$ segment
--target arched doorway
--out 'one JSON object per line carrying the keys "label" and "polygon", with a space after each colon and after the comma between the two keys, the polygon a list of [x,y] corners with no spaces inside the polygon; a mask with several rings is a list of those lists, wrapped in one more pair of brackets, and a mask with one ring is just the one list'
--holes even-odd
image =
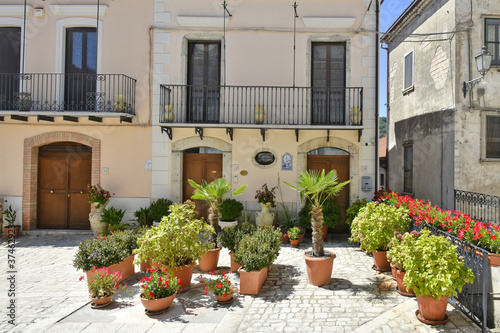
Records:
{"label": "arched doorway", "polygon": [[87,202],[85,188],[91,183],[92,163],[92,147],[73,142],[58,142],[39,147],[38,156],[38,178],[37,201],[37,229],[79,229],[86,230],[90,229],[89,218],[90,206]]}
{"label": "arched doorway", "polygon": [[[190,199],[194,190],[188,182],[189,178],[200,184],[203,179],[208,183],[218,178],[222,178],[223,164],[223,152],[219,149],[207,147],[196,147],[184,150],[183,155],[183,201]],[[198,218],[204,217],[206,221],[208,217],[208,207],[205,201],[197,200],[192,200],[195,202],[198,213]]]}
{"label": "arched doorway", "polygon": [[[339,148],[327,147],[313,149],[307,153],[307,170],[323,171],[328,172],[336,169],[338,177],[338,182],[343,182],[350,179],[350,153]],[[347,230],[345,222],[346,211],[349,206],[349,186],[345,186],[338,195],[335,200],[339,206],[341,214],[341,220],[339,224],[334,231],[343,232]]]}

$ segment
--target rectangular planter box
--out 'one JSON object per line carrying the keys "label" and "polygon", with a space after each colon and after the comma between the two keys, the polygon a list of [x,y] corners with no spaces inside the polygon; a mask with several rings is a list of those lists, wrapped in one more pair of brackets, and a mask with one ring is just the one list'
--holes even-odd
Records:
{"label": "rectangular planter box", "polygon": [[[135,274],[135,267],[133,263],[134,259],[134,255],[130,256],[124,260],[116,264],[109,266],[110,272],[113,273],[116,271],[119,271],[123,277],[120,281],[120,282],[130,277]],[[87,276],[87,281],[91,276],[95,275],[95,271],[93,274],[91,271],[85,271],[85,272]]]}
{"label": "rectangular planter box", "polygon": [[257,271],[253,271],[247,272],[241,268],[238,269],[238,273],[240,274],[240,294],[254,295],[258,295],[261,288],[267,277],[268,270],[267,267]]}

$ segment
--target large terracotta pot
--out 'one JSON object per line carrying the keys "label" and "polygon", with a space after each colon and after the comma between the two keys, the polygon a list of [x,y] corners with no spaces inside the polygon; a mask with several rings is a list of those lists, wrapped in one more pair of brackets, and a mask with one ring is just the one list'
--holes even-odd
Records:
{"label": "large terracotta pot", "polygon": [[322,236],[323,240],[326,240],[327,239],[328,231],[328,226],[323,225],[321,228]]}
{"label": "large terracotta pot", "polygon": [[199,263],[199,269],[202,271],[212,271],[217,269],[220,252],[220,248],[216,248],[210,250],[200,258]]}
{"label": "large terracotta pot", "polygon": [[318,257],[313,257],[307,254],[306,252],[303,256],[305,260],[309,284],[317,286],[322,286],[330,283],[332,272],[333,266],[333,262],[336,257],[336,254],[330,251],[330,256]]}
{"label": "large terracotta pot", "polygon": [[419,313],[422,319],[426,321],[441,321],[445,319],[446,315],[446,310],[447,304],[449,297],[444,296],[438,299],[434,300],[434,298],[430,296],[417,296],[418,307]]}
{"label": "large terracotta pot", "polygon": [[241,266],[240,264],[235,262],[234,258],[234,254],[231,250],[231,252],[229,252],[231,259],[231,272],[234,273],[238,271],[238,270]]}
{"label": "large terracotta pot", "polygon": [[274,213],[270,213],[269,210],[271,203],[269,202],[265,204],[261,203],[260,204],[261,208],[261,212],[257,212],[256,215],[256,225],[259,226],[271,226],[273,225],[274,217]]}
{"label": "large terracotta pot", "polygon": [[387,259],[387,256],[386,251],[375,251],[373,252],[374,264],[374,269],[378,271],[385,272],[391,271],[391,268],[389,263]]}
{"label": "large terracotta pot", "polygon": [[412,288],[407,288],[405,284],[403,282],[404,277],[406,273],[397,269],[395,271],[396,274],[397,290],[401,295],[410,297],[414,297],[415,295]]}
{"label": "large terracotta pot", "polygon": [[191,263],[191,264],[179,267],[175,267],[173,270],[173,275],[179,279],[181,280],[181,288],[185,289],[186,288],[190,287],[191,280],[192,278],[193,270],[195,263]]}
{"label": "large terracotta pot", "polygon": [[[130,256],[124,260],[116,264],[109,266],[109,269],[111,273],[118,271],[120,272],[123,278],[120,281],[120,282],[130,277],[135,274],[135,267],[133,263],[134,259],[134,255]],[[85,272],[87,276],[87,280],[97,274],[96,272],[86,271]]]}
{"label": "large terracotta pot", "polygon": [[155,312],[162,311],[168,308],[173,302],[175,298],[176,294],[175,292],[173,295],[166,297],[158,299],[153,299],[151,300],[143,298],[140,294],[140,299],[144,307],[150,312]]}
{"label": "large terracotta pot", "polygon": [[[488,253],[488,265],[491,267],[496,267],[500,266],[500,254]],[[479,251],[476,251],[476,256],[481,256],[479,257],[483,258],[483,253]]]}
{"label": "large terracotta pot", "polygon": [[267,277],[268,268],[264,268],[258,271],[254,271],[246,272],[243,268],[239,268],[238,271],[240,275],[240,286],[239,288],[240,294],[257,295],[259,292],[263,284]]}
{"label": "large terracotta pot", "polygon": [[150,260],[145,260],[147,261],[141,261],[140,266],[140,270],[142,271],[146,271],[146,270],[151,268],[151,264]]}
{"label": "large terracotta pot", "polygon": [[17,239],[19,237],[20,229],[21,231],[21,226],[19,225],[17,225],[12,228],[10,227],[4,227],[4,233],[7,238],[9,238],[13,237]]}
{"label": "large terracotta pot", "polygon": [[91,226],[91,230],[93,231],[94,236],[96,236],[101,233],[106,229],[107,225],[107,223],[102,222],[102,218],[101,216],[107,203],[98,208],[96,208],[95,211],[90,213],[89,216],[89,221]]}
{"label": "large terracotta pot", "polygon": [[397,271],[396,267],[392,264],[394,263],[390,263],[391,271],[392,276],[393,280],[396,280],[396,269]]}

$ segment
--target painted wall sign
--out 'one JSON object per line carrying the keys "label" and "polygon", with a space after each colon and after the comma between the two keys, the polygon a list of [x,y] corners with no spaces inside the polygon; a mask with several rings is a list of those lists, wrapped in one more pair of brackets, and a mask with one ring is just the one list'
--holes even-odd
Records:
{"label": "painted wall sign", "polygon": [[282,161],[282,170],[289,170],[289,171],[293,170],[293,157],[289,153],[285,153],[282,157],[281,159]]}

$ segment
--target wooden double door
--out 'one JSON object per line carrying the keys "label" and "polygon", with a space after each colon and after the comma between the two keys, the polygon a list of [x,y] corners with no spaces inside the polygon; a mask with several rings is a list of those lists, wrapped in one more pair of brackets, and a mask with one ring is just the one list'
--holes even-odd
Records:
{"label": "wooden double door", "polygon": [[[191,179],[200,184],[203,179],[209,183],[214,180],[222,177],[222,154],[189,153],[184,153],[183,162],[183,201],[190,199],[195,189],[188,183],[188,179]],[[207,221],[208,215],[208,206],[205,201],[199,200],[192,200],[196,205],[196,209],[198,213],[197,219],[202,217]]]}
{"label": "wooden double door", "polygon": [[81,229],[86,230],[90,229],[89,217],[90,205],[87,201],[87,195],[85,189],[91,181],[91,158],[92,152],[91,148],[86,146],[67,142],[44,146],[39,149],[39,157],[37,219],[37,228],[42,229]]}
{"label": "wooden double door", "polygon": [[[349,168],[349,155],[308,155],[307,166],[308,170],[322,171],[324,169],[326,173],[332,170],[337,170],[338,180],[339,183],[350,179]],[[346,215],[346,211],[349,206],[349,187],[347,184],[341,191],[335,200],[339,206],[341,215],[341,220],[339,224],[335,229],[335,231],[342,232],[348,231],[345,223]]]}

